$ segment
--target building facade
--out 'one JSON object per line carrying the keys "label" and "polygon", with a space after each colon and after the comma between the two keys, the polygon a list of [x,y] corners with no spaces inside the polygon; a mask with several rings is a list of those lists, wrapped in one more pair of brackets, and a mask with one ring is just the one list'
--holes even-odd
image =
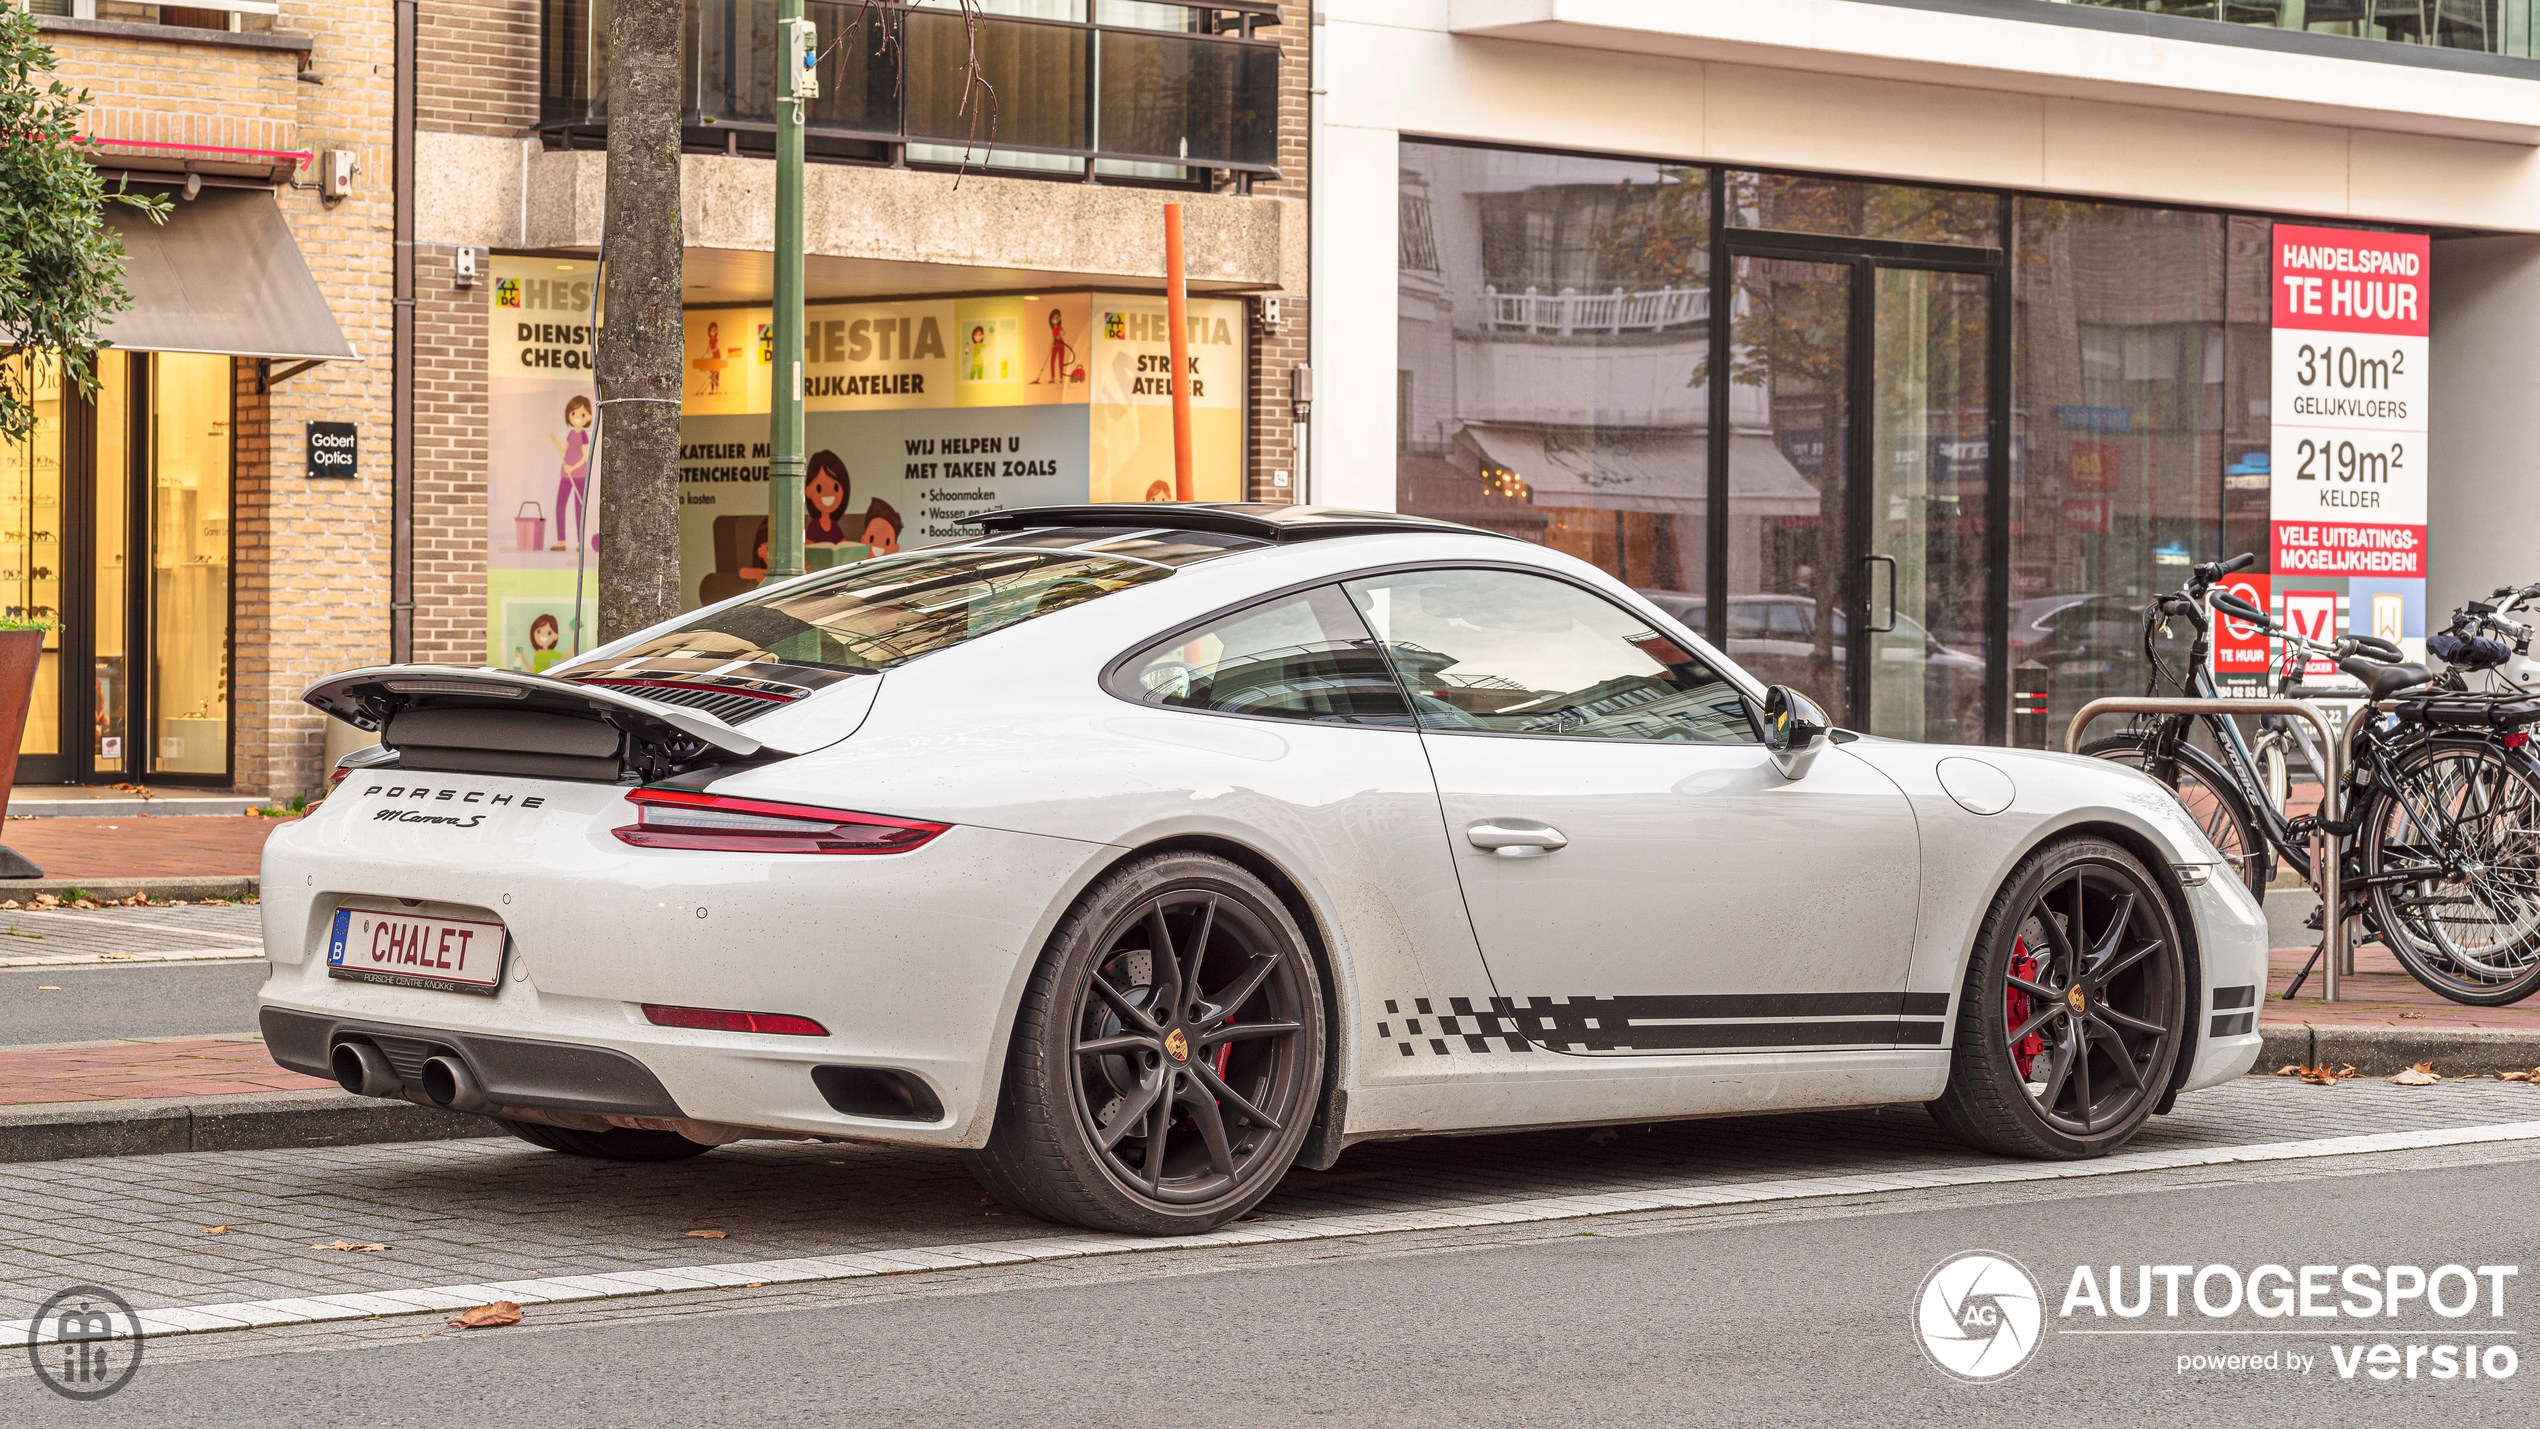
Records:
{"label": "building facade", "polygon": [[[89,155],[109,181],[171,198],[165,227],[113,206],[135,304],[117,319],[95,399],[51,389],[36,441],[0,453],[0,602],[57,620],[20,781],[193,783],[282,796],[314,789],[346,737],[295,699],[320,673],[390,659],[541,669],[589,643],[599,575],[597,449],[606,432],[590,386],[604,232],[606,5],[595,0],[227,0],[192,8],[87,0],[14,0],[35,11],[67,82],[90,91]],[[1199,497],[1291,500],[1306,478],[1290,404],[1307,346],[1307,7],[1277,0],[974,0],[977,67],[957,0],[809,4],[822,37],[821,98],[807,107],[808,560],[816,567],[949,537],[962,514],[1030,501],[1171,497],[1162,207],[1185,210]],[[776,48],[774,0],[693,0],[687,10],[682,190],[689,345],[681,471],[683,586],[691,606],[756,582],[766,510]]]}
{"label": "building facade", "polygon": [[[2304,629],[2381,633],[2413,649],[2460,599],[2529,579],[2534,523],[2514,468],[2531,404],[2511,395],[2540,325],[2540,91],[2530,6],[2120,5],[2017,0],[1787,0],[1751,7],[1633,0],[1331,0],[1316,45],[1317,408],[1313,500],[1446,515],[1573,551],[1646,591],[1764,678],[1805,689],[1852,727],[1919,740],[2055,743],[2082,702],[2144,686],[2141,609],[2200,560],[2256,552],[2242,592]],[[2266,655],[2224,642],[2222,673],[2255,694]]]}

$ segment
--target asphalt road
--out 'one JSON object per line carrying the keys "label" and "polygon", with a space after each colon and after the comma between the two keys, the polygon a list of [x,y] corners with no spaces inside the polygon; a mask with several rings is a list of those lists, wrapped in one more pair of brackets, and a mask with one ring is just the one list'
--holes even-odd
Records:
{"label": "asphalt road", "polygon": [[0,969],[0,1047],[104,1040],[123,1037],[172,1037],[251,1032],[257,1028],[254,1000],[268,965],[260,960]]}
{"label": "asphalt road", "polygon": [[[2540,1268],[2506,1283],[2506,1317],[2437,1318],[2421,1307],[2381,1320],[2202,1319],[2054,1317],[2077,1265],[2214,1264],[2532,1265],[2540,1239],[2523,1207],[2540,1146],[2500,1147],[1954,1192],[1895,1192],[1822,1208],[1722,1213],[1694,1228],[1636,1228],[1632,1217],[1508,1229],[1501,1240],[1400,1253],[1383,1237],[1290,1248],[1284,1258],[1235,1266],[1204,1251],[1120,1257],[1036,1284],[977,1276],[846,1304],[771,1311],[746,1292],[594,1324],[515,1328],[147,1365],[126,1391],[91,1406],[54,1400],[23,1373],[0,1380],[0,1416],[25,1424],[785,1424],[988,1425],[1261,1424],[1488,1425],[1877,1424],[2529,1425],[2535,1363],[2502,1380],[2404,1379],[2341,1378],[2336,1357],[2379,1343],[2529,1346]],[[2041,1281],[2047,1331],[2033,1359],[2007,1380],[1969,1386],[1941,1376],[1920,1352],[1908,1310],[1933,1265],[1975,1247],[2015,1256]],[[2275,1368],[2181,1371],[2189,1353],[2279,1355]],[[2099,1337],[2057,1333],[2074,1327],[2153,1332]]]}

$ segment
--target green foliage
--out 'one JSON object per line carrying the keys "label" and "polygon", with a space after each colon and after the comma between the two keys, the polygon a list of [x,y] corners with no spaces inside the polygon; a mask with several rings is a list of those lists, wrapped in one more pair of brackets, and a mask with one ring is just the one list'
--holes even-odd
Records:
{"label": "green foliage", "polygon": [[[104,202],[121,202],[150,213],[155,223],[165,221],[166,199],[108,192],[101,177],[82,155],[77,119],[89,96],[47,76],[55,66],[54,52],[42,42],[33,14],[0,9],[0,351],[14,349],[59,355],[66,381],[91,392],[98,324],[130,302],[121,280],[122,245],[103,219]],[[26,363],[0,365],[0,440],[25,440],[33,431],[34,409]]]}
{"label": "green foliage", "polygon": [[0,616],[0,631],[20,631],[24,630],[45,631],[52,629],[52,622],[46,620],[14,616]]}

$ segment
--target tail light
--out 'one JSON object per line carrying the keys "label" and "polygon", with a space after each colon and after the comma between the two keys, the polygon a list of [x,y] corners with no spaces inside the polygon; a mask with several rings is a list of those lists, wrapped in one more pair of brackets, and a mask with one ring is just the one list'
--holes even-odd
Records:
{"label": "tail light", "polygon": [[665,1005],[642,1004],[644,1013],[650,1024],[672,1027],[782,1035],[828,1036],[825,1026],[812,1019],[794,1014],[757,1013]]}
{"label": "tail light", "polygon": [[754,853],[881,854],[904,852],[922,846],[951,827],[947,824],[684,790],[641,788],[630,791],[626,798],[638,807],[638,823],[612,830],[619,840],[638,847]]}

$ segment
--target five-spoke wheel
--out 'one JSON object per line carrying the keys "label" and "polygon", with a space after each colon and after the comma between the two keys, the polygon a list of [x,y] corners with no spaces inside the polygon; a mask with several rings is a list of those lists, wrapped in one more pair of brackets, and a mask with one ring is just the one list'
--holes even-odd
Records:
{"label": "five-spoke wheel", "polygon": [[1964,987],[1949,1088],[1931,1111],[1946,1128],[1969,1142],[2016,1155],[2073,1157],[2101,1154],[2131,1137],[2166,1094],[2179,1051],[2188,1001],[2182,944],[2169,902],[2138,858],[2113,843],[2083,837],[2048,845],[2015,870],[1985,921]]}
{"label": "five-spoke wheel", "polygon": [[1103,882],[1061,925],[1024,1001],[998,1117],[988,1146],[971,1157],[974,1173],[1000,1198],[1046,1218],[1131,1231],[1173,1233],[1206,1230],[1239,1214],[1267,1194],[1294,1158],[1313,1116],[1322,1081],[1322,997],[1310,954],[1287,908],[1253,874],[1225,860],[1198,854],[1167,854],[1136,862]]}

